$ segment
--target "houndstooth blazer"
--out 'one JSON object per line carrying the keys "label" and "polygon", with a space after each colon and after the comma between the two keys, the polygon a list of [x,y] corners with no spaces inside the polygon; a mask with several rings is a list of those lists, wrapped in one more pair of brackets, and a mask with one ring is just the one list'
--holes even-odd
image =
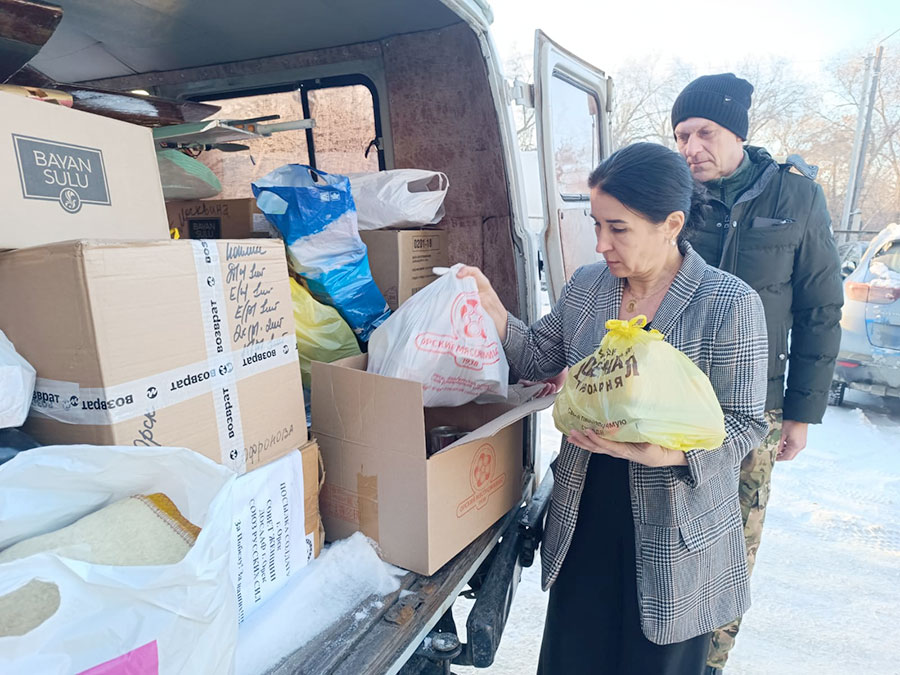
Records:
{"label": "houndstooth blazer", "polygon": [[[757,294],[740,279],[710,266],[687,244],[681,245],[685,260],[651,323],[671,344],[682,351],[709,377],[724,412],[727,436],[721,449],[693,450],[686,453],[688,466],[652,468],[629,462],[630,493],[636,545],[637,591],[643,632],[649,640],[662,645],[679,642],[714,630],[741,616],[749,606],[749,585],[738,493],[739,467],[744,456],[764,439],[767,428],[763,412],[767,373],[767,337],[763,307]],[[555,375],[595,351],[605,333],[605,321],[618,317],[624,284],[601,263],[578,268],[551,313],[529,327],[510,315],[504,346],[514,378],[537,380]],[[555,481],[542,542],[543,585],[546,591],[556,579],[572,540],[590,454],[564,440],[553,469]]]}

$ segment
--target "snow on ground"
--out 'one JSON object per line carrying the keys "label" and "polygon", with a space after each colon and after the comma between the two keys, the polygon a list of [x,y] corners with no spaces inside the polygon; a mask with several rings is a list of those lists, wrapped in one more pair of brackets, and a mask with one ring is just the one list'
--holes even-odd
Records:
{"label": "snow on ground", "polygon": [[[236,655],[235,675],[256,675],[275,665],[283,658],[305,644],[342,617],[355,609],[354,620],[363,621],[369,614],[359,604],[372,595],[383,596],[398,590],[400,583],[399,579],[407,573],[381,561],[370,541],[359,532],[348,538],[337,542],[325,549],[319,557],[292,577],[285,587],[247,618],[240,627]],[[296,607],[304,607],[304,612],[297,612]],[[284,621],[285,616],[291,616],[289,623]]]}
{"label": "snow on ground", "polygon": [[[792,462],[776,464],[764,535],[752,581],[753,606],[746,615],[725,675],[847,675],[851,673],[900,674],[900,492],[900,405],[848,390],[844,408],[829,408],[823,424],[810,427],[808,447]],[[547,595],[540,590],[540,570],[539,562],[524,571],[494,666],[484,671],[456,666],[452,670],[460,675],[488,672],[492,675],[522,675],[535,672],[543,627]],[[542,463],[546,466],[560,443],[548,410],[541,414]],[[459,601],[455,614],[462,633],[469,602]]]}
{"label": "snow on ground", "polygon": [[727,671],[729,675],[804,673],[844,675],[848,673],[900,673],[900,637],[896,630],[900,616],[900,414],[884,415],[880,399],[848,391],[846,407],[829,409],[823,424],[811,427],[808,447],[794,462],[777,464],[757,567],[752,578],[753,607],[748,612]]}

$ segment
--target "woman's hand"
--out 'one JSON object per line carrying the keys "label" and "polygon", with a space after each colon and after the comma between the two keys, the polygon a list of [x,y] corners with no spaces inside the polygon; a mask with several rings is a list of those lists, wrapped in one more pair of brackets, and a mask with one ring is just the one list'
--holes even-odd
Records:
{"label": "woman's hand", "polygon": [[501,341],[506,339],[507,320],[508,313],[488,279],[479,268],[472,266],[464,266],[457,273],[458,278],[471,277],[475,279],[482,306],[494,322],[496,329]]}
{"label": "woman's hand", "polygon": [[556,394],[563,386],[568,373],[568,368],[566,368],[557,375],[538,382],[526,380],[520,380],[519,384],[530,386],[537,384],[543,384],[542,390],[536,394],[535,398],[539,398]]}
{"label": "woman's hand", "polygon": [[594,453],[603,454],[636,462],[649,467],[680,466],[687,466],[687,461],[684,451],[670,450],[654,444],[644,443],[616,442],[603,438],[590,429],[580,432],[572,430],[568,435],[568,440],[576,446]]}

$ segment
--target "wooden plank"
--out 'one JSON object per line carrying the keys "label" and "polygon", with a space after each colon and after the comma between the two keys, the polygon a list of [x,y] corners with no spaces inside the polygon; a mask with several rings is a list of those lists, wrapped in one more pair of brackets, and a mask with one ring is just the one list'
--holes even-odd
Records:
{"label": "wooden plank", "polygon": [[[81,87],[52,82],[51,86],[0,84],[0,91],[35,99],[51,101],[78,110],[150,127],[160,127],[164,125],[180,125],[186,121],[200,120],[220,111],[220,106],[192,102],[172,100],[156,97]],[[13,79],[21,81],[26,74],[39,72],[26,66]]]}
{"label": "wooden plank", "polygon": [[[372,597],[326,632],[289,656],[267,674],[270,675],[379,675],[396,672],[403,664],[460,593],[468,580],[495,546],[504,527],[518,511],[518,507],[477,539],[430,578],[410,573],[403,578],[400,590],[385,598],[381,607],[374,604],[379,599]],[[367,614],[366,618],[360,621],[353,616],[361,610]]]}
{"label": "wooden plank", "polygon": [[31,59],[52,36],[62,17],[62,8],[46,3],[29,0],[0,0],[0,84],[15,73]]}

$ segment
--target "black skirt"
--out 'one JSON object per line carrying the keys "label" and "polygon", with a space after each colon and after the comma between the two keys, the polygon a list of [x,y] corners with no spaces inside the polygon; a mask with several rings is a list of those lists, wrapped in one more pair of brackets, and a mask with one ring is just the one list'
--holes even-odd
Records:
{"label": "black skirt", "polygon": [[709,633],[671,645],[657,645],[647,640],[641,629],[637,596],[635,539],[632,515],[627,461],[595,453],[591,457],[572,542],[558,577],[551,588],[537,675],[700,675],[704,672],[710,637]]}

